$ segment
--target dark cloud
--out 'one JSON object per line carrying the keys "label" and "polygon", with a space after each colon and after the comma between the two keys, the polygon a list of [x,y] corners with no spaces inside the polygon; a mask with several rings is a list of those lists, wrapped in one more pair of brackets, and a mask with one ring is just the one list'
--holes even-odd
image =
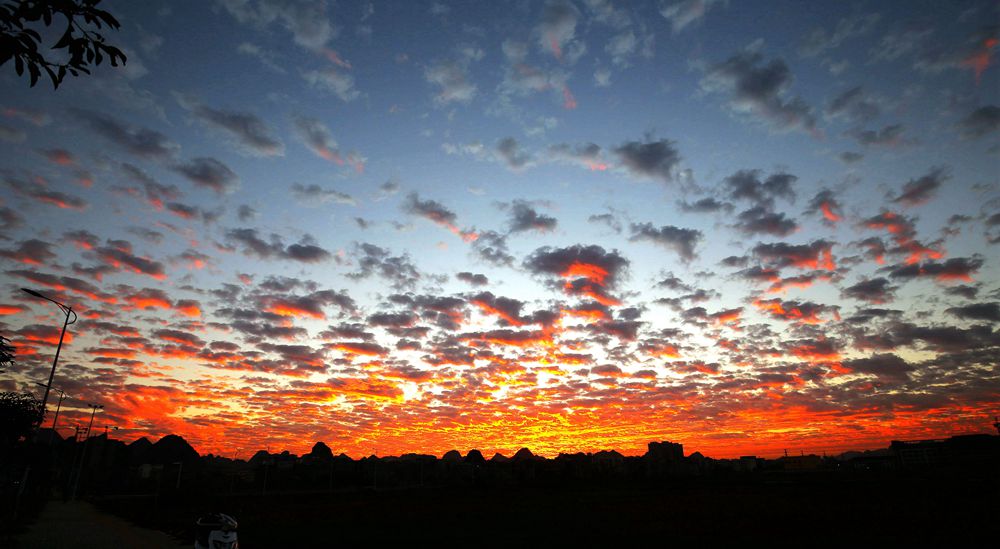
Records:
{"label": "dark cloud", "polygon": [[786,217],[784,213],[772,212],[761,206],[756,206],[740,213],[737,217],[737,223],[733,226],[743,233],[748,235],[765,234],[782,237],[790,235],[798,229],[798,224],[793,220]]}
{"label": "dark cloud", "polygon": [[514,233],[529,231],[537,231],[542,233],[549,232],[555,229],[558,223],[556,218],[543,214],[538,213],[529,202],[521,200],[515,200],[510,207],[509,232]]}
{"label": "dark cloud", "polygon": [[285,293],[277,294],[259,294],[255,296],[258,306],[258,310],[281,316],[307,316],[319,319],[326,319],[324,308],[331,306],[337,306],[342,313],[356,310],[356,305],[353,299],[345,293],[332,290],[319,290],[303,295],[290,295]]}
{"label": "dark cloud", "polygon": [[811,199],[807,208],[804,213],[812,215],[818,214],[822,215],[824,223],[830,225],[839,221],[843,218],[842,209],[839,202],[836,198],[834,192],[828,189],[822,189]]}
{"label": "dark cloud", "polygon": [[[157,231],[143,227],[128,227],[126,231],[152,244],[161,244],[164,239],[164,234],[158,231]],[[89,246],[96,246],[96,237],[94,238],[95,242]]]}
{"label": "dark cloud", "polygon": [[[12,230],[21,226],[24,222],[24,218],[19,213],[12,209],[4,206],[5,207],[0,207],[0,231],[4,232]],[[6,235],[0,234],[0,239],[4,239]]]}
{"label": "dark cloud", "polygon": [[457,215],[437,201],[431,200],[421,200],[418,194],[414,192],[408,195],[404,208],[406,212],[423,217],[435,223],[446,226],[454,226],[457,221]]}
{"label": "dark cloud", "polygon": [[970,113],[955,125],[963,139],[977,139],[996,131],[1000,126],[1000,107],[993,105],[987,105],[976,109]]}
{"label": "dark cloud", "polygon": [[901,323],[893,326],[890,335],[899,346],[911,345],[916,340],[922,341],[935,351],[946,353],[961,352],[986,347],[994,347],[1000,345],[1000,333],[995,332],[987,325],[975,325],[966,329],[953,326],[919,326],[909,323]]}
{"label": "dark cloud", "polygon": [[327,259],[331,257],[331,253],[310,241],[308,237],[298,243],[288,245],[280,256],[284,258],[304,263],[316,263]]}
{"label": "dark cloud", "polygon": [[121,147],[133,155],[146,158],[164,158],[172,156],[180,147],[164,135],[156,131],[145,128],[129,125],[103,113],[78,109],[72,109],[73,113],[84,122],[96,133]]}
{"label": "dark cloud", "polygon": [[434,200],[421,200],[416,192],[409,194],[402,207],[405,212],[425,218],[449,230],[460,237],[466,242],[474,241],[480,236],[470,230],[462,230],[457,225],[457,215],[452,211],[440,203]]}
{"label": "dark cloud", "polygon": [[980,289],[976,286],[964,285],[946,287],[944,290],[945,294],[958,296],[970,300],[976,298]]}
{"label": "dark cloud", "polygon": [[795,199],[793,184],[798,180],[797,176],[781,172],[770,175],[765,179],[761,179],[761,170],[739,170],[724,180],[724,187],[728,192],[729,199],[738,200],[748,200],[759,206],[770,209],[774,206],[774,199],[779,197],[791,201]]}
{"label": "dark cloud", "polygon": [[412,326],[416,323],[418,319],[416,315],[410,312],[397,312],[393,313],[383,312],[369,315],[367,319],[369,325],[377,327],[394,328],[407,328]]}
{"label": "dark cloud", "polygon": [[70,166],[76,163],[76,158],[72,153],[64,149],[55,148],[57,149],[42,149],[38,151],[38,153],[54,164]]}
{"label": "dark cloud", "polygon": [[842,117],[853,123],[864,123],[879,116],[881,110],[879,102],[866,93],[861,86],[856,86],[841,93],[830,102],[825,110],[825,114],[831,118]]}
{"label": "dark cloud", "polygon": [[244,112],[214,109],[205,105],[182,100],[182,105],[189,109],[194,116],[211,127],[225,131],[234,138],[237,144],[244,150],[254,155],[265,156],[280,156],[284,154],[284,144],[274,136],[270,128],[255,114]]}
{"label": "dark cloud", "polygon": [[316,119],[304,117],[300,117],[295,120],[295,127],[300,137],[307,146],[316,154],[324,159],[340,163],[342,161],[338,145],[326,125]]}
{"label": "dark cloud", "polygon": [[110,303],[116,302],[115,296],[101,291],[98,287],[84,280],[69,276],[57,276],[33,270],[9,270],[5,273],[10,276],[17,276],[38,285],[44,286],[56,291],[68,291],[95,301]]}
{"label": "dark cloud", "polygon": [[348,194],[332,189],[326,189],[314,184],[305,186],[295,182],[291,187],[292,194],[302,205],[309,206],[313,206],[329,202],[333,202],[350,205],[357,205],[357,201]]}
{"label": "dark cloud", "polygon": [[749,262],[749,258],[745,256],[727,256],[720,261],[720,264],[727,267],[733,267],[733,268],[746,266]]}
{"label": "dark cloud", "polygon": [[141,193],[146,202],[157,209],[162,209],[165,202],[179,199],[182,193],[176,185],[166,185],[159,182],[140,168],[128,163],[122,163],[120,167],[124,176],[140,185],[141,189],[133,187],[114,187],[113,189],[132,195]]}
{"label": "dark cloud", "polygon": [[839,154],[838,157],[843,163],[848,164],[854,164],[864,159],[864,155],[860,153],[850,151],[846,151]]}
{"label": "dark cloud", "polygon": [[945,168],[940,167],[936,167],[931,169],[928,173],[916,179],[912,179],[904,184],[901,193],[892,201],[896,203],[901,203],[907,206],[918,206],[928,201],[942,184],[950,178]]}
{"label": "dark cloud", "polygon": [[204,341],[196,335],[188,332],[167,328],[153,330],[150,335],[159,340],[174,343],[183,346],[197,348],[199,349],[205,345]]}
{"label": "dark cloud", "polygon": [[484,231],[478,234],[478,238],[473,243],[473,249],[478,257],[488,263],[498,266],[511,266],[515,258],[509,252],[505,235],[492,231]]}
{"label": "dark cloud", "polygon": [[82,249],[91,249],[99,244],[99,239],[96,235],[85,230],[76,230],[74,231],[68,231],[63,233],[62,239],[73,244]]}
{"label": "dark cloud", "polygon": [[197,157],[186,163],[180,163],[173,166],[173,170],[184,176],[196,185],[207,188],[219,194],[223,194],[231,192],[239,187],[239,177],[226,165],[217,159],[208,157]]}
{"label": "dark cloud", "polygon": [[709,67],[700,84],[706,90],[730,95],[730,106],[734,111],[756,116],[776,131],[782,132],[796,130],[815,131],[816,120],[812,108],[799,97],[787,98],[793,79],[792,74],[782,59],[774,59],[764,65],[762,54],[755,52],[741,52],[725,61]]}
{"label": "dark cloud", "polygon": [[695,247],[704,237],[703,233],[699,230],[680,228],[671,225],[667,225],[656,228],[650,223],[634,223],[630,225],[631,232],[630,241],[647,240],[676,252],[685,261],[692,261],[696,256]]}
{"label": "dark cloud", "polygon": [[[780,271],[776,269],[772,268],[763,267],[755,265],[736,272],[735,276],[754,283],[774,283],[780,281]],[[739,266],[737,265],[725,265],[728,266]],[[746,264],[745,260],[742,264]]]}
{"label": "dark cloud", "polygon": [[855,284],[842,290],[841,296],[877,304],[886,303],[892,301],[896,287],[890,285],[889,279],[880,277],[861,281]]}
{"label": "dark cloud", "polygon": [[524,267],[533,273],[568,278],[580,277],[592,279],[610,287],[614,286],[627,268],[629,262],[616,251],[608,251],[597,245],[576,245],[564,248],[543,247],[536,250],[524,261]]}
{"label": "dark cloud", "polygon": [[602,149],[599,145],[592,143],[586,143],[574,146],[569,144],[561,143],[549,147],[548,153],[551,158],[557,161],[564,161],[584,167],[593,171],[603,171],[608,168],[608,164],[604,157]]}
{"label": "dark cloud", "polygon": [[654,285],[659,288],[664,288],[679,292],[690,292],[694,290],[694,287],[686,283],[672,273],[668,273]]}
{"label": "dark cloud", "polygon": [[897,381],[909,379],[909,374],[914,370],[913,366],[895,354],[887,353],[889,354],[878,354],[868,358],[850,359],[842,362],[843,366],[851,370],[851,371],[874,375],[881,380],[888,380]]}
{"label": "dark cloud", "polygon": [[229,229],[225,234],[226,241],[241,247],[245,255],[253,255],[263,259],[287,259],[307,263],[313,263],[325,260],[331,257],[331,254],[311,241],[311,237],[306,236],[299,243],[286,246],[278,235],[272,233],[269,240],[265,240],[261,237],[256,229],[246,228]]}
{"label": "dark cloud", "polygon": [[414,288],[421,275],[412,263],[408,254],[393,256],[390,251],[369,243],[356,244],[355,252],[359,269],[352,273],[348,273],[349,277],[357,279],[367,278],[374,275],[380,276],[388,281],[394,289],[401,290]]}
{"label": "dark cloud", "polygon": [[48,189],[45,185],[13,178],[5,178],[6,184],[16,192],[21,195],[41,203],[58,207],[64,209],[83,210],[88,207],[88,203],[79,197]]}
{"label": "dark cloud", "polygon": [[456,278],[473,286],[483,286],[489,284],[489,280],[486,276],[482,274],[464,271],[456,274]]}
{"label": "dark cloud", "polygon": [[501,296],[496,296],[490,292],[482,292],[471,297],[469,303],[480,308],[484,313],[498,316],[507,324],[518,326],[525,323],[521,316],[521,310],[524,304],[520,301],[514,299]]}
{"label": "dark cloud", "polygon": [[1000,303],[994,302],[988,303],[977,303],[959,307],[948,308],[947,312],[962,319],[973,320],[980,320],[994,322],[1000,322]]}
{"label": "dark cloud", "polygon": [[500,140],[496,146],[496,155],[512,170],[518,171],[530,166],[534,161],[533,155],[523,150],[517,140],[512,137],[507,137]]}
{"label": "dark cloud", "polygon": [[971,275],[976,273],[984,263],[983,259],[978,256],[964,258],[952,258],[943,262],[929,261],[888,268],[890,278],[906,280],[921,277],[933,277],[941,281],[971,281]]}
{"label": "dark cloud", "polygon": [[596,214],[588,216],[588,222],[605,224],[616,233],[620,234],[622,231],[622,224],[614,214],[608,213],[603,214]]}
{"label": "dark cloud", "polygon": [[419,310],[422,318],[428,322],[432,322],[440,328],[450,331],[458,330],[466,317],[466,307],[467,303],[465,299],[449,296],[419,295],[406,294],[401,295],[390,296],[390,301],[394,298],[399,304]]}
{"label": "dark cloud", "polygon": [[651,137],[647,137],[645,141],[636,141],[626,142],[613,150],[624,167],[634,176],[669,183],[675,179],[675,171],[681,160],[680,154],[677,150],[673,141],[666,139],[655,140]]}
{"label": "dark cloud", "polygon": [[183,219],[190,220],[200,220],[207,224],[217,221],[224,211],[221,207],[214,210],[205,210],[196,206],[178,202],[169,202],[165,204],[165,209],[171,213]]}
{"label": "dark cloud", "polygon": [[775,299],[753,301],[755,306],[772,318],[804,324],[818,324],[833,319],[840,319],[838,306],[830,306],[808,301]]}
{"label": "dark cloud", "polygon": [[633,341],[637,338],[638,332],[645,323],[637,320],[605,320],[597,323],[589,325],[588,329],[591,333],[599,335],[612,336],[624,341]]}
{"label": "dark cloud", "polygon": [[866,147],[883,147],[894,148],[910,144],[912,142],[903,137],[904,127],[900,124],[889,125],[877,130],[864,130],[858,129],[851,132],[851,136],[854,137],[859,144]]}
{"label": "dark cloud", "polygon": [[710,197],[705,197],[693,203],[689,203],[685,201],[678,201],[678,205],[682,211],[690,213],[710,213],[724,210],[727,211],[732,211],[733,205],[729,203],[720,201]]}
{"label": "dark cloud", "polygon": [[823,240],[818,240],[806,245],[793,245],[783,242],[775,243],[759,244],[752,249],[753,255],[764,263],[780,268],[791,266],[801,268],[834,270],[834,266],[831,252],[833,243]]}
{"label": "dark cloud", "polygon": [[107,240],[105,246],[96,247],[92,250],[93,254],[107,266],[112,267],[116,270],[124,268],[133,272],[150,276],[157,279],[162,279],[166,277],[164,264],[146,257],[134,255],[132,244],[124,240]]}
{"label": "dark cloud", "polygon": [[258,213],[255,209],[248,205],[244,204],[239,206],[237,210],[237,217],[239,221],[244,222],[248,222],[253,220],[257,218]]}
{"label": "dark cloud", "polygon": [[367,331],[367,325],[359,323],[341,323],[337,325],[331,325],[328,329],[323,331],[318,334],[320,338],[327,340],[336,339],[371,340],[375,338],[375,334],[371,332]]}

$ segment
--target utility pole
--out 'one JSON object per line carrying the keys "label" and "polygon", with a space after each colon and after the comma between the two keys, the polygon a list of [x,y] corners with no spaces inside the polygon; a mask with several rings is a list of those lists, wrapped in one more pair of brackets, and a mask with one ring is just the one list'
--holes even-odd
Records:
{"label": "utility pole", "polygon": [[91,437],[92,428],[95,416],[98,409],[103,409],[105,406],[98,404],[90,404],[87,405],[93,409],[90,421],[86,432],[87,434],[85,439],[84,439],[80,462],[77,473],[72,492],[72,499],[76,499],[77,492],[80,479],[84,467],[87,447],[87,443]]}

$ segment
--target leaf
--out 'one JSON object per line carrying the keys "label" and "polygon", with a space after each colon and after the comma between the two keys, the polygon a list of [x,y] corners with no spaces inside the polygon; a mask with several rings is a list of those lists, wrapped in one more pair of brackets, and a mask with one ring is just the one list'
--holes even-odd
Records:
{"label": "leaf", "polygon": [[30,86],[34,87],[37,82],[40,75],[40,71],[37,64],[32,63],[28,65],[29,72]]}
{"label": "leaf", "polygon": [[53,46],[53,49],[60,49],[68,47],[70,43],[73,38],[73,29],[72,25],[68,25],[66,29],[59,41]]}
{"label": "leaf", "polygon": [[15,69],[18,76],[23,75],[24,67],[24,63],[20,55],[15,57]]}
{"label": "leaf", "polygon": [[44,65],[43,67],[52,82],[55,90],[57,89],[60,81],[56,74],[49,65]]}

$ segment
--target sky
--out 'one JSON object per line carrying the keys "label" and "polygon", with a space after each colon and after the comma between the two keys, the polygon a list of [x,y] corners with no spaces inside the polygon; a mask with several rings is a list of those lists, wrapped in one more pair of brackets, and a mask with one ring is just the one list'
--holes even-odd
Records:
{"label": "sky", "polygon": [[32,88],[7,65],[0,72],[0,331],[17,348],[17,362],[0,376],[0,389],[43,392],[64,316],[56,306],[19,290],[27,287],[72,307],[80,319],[69,327],[52,386],[68,393],[58,420],[64,436],[90,420],[89,403],[103,403],[93,433],[116,427],[122,440],[180,434],[201,452],[247,457],[259,448],[305,453],[317,440],[353,457],[477,449],[509,455],[523,446],[540,455],[608,449],[641,455],[649,441],[670,440],[712,457],[883,448],[891,441],[988,432],[1000,406],[1000,74],[1000,9],[995,2],[609,1],[390,2],[251,0],[132,2],[101,2],[122,24],[105,38],[128,54],[125,67],[102,66],[55,89],[44,79]]}

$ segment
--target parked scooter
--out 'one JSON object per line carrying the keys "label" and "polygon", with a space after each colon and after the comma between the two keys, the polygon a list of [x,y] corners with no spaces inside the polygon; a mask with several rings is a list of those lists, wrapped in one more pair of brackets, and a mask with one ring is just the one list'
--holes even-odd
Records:
{"label": "parked scooter", "polygon": [[212,513],[201,517],[196,522],[196,534],[195,549],[238,549],[237,532],[237,521],[229,515],[221,513]]}

